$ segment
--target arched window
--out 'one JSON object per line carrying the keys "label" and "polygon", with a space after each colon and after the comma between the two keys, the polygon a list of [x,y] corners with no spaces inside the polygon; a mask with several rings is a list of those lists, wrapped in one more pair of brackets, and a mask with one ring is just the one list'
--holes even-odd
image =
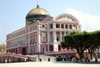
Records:
{"label": "arched window", "polygon": [[45,25],[42,25],[42,27],[45,27]]}

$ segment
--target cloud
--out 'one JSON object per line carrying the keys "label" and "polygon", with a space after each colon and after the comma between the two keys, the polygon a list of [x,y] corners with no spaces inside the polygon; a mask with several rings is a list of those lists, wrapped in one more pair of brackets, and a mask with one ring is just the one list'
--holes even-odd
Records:
{"label": "cloud", "polygon": [[89,31],[93,31],[100,30],[100,17],[98,16],[93,16],[89,14],[85,14],[81,12],[77,11],[73,9],[66,9],[65,12],[70,14],[76,17],[79,21],[80,22],[82,31],[84,30]]}

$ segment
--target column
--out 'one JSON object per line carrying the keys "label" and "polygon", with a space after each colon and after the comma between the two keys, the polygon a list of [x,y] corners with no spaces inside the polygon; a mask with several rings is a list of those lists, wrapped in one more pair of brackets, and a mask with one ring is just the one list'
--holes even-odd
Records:
{"label": "column", "polygon": [[62,41],[62,31],[60,31],[60,41]]}
{"label": "column", "polygon": [[64,30],[65,28],[65,23],[64,25]]}
{"label": "column", "polygon": [[38,50],[40,53],[40,48],[41,50],[40,45],[40,31],[38,31],[37,34],[37,40]]}
{"label": "column", "polygon": [[70,33],[70,31],[67,32]]}
{"label": "column", "polygon": [[56,31],[53,31],[53,40],[54,38],[53,43],[53,51],[58,51],[58,46],[56,38],[57,38],[56,35]]}
{"label": "column", "polygon": [[26,42],[26,27],[25,30],[25,47],[27,45]]}
{"label": "column", "polygon": [[73,27],[73,23],[72,25],[72,29],[75,29]]}
{"label": "column", "polygon": [[61,28],[61,22],[60,24],[60,30]]}
{"label": "column", "polygon": [[56,23],[53,23],[53,29],[56,28]]}
{"label": "column", "polygon": [[66,31],[64,31],[64,35],[66,35]]}
{"label": "column", "polygon": [[77,30],[79,30],[79,25],[77,25]]}
{"label": "column", "polygon": [[30,53],[30,34],[28,34],[28,53]]}
{"label": "column", "polygon": [[49,24],[47,22],[47,28],[49,31],[50,27]]}
{"label": "column", "polygon": [[69,23],[68,25],[68,29],[71,29],[69,27]]}
{"label": "column", "polygon": [[54,40],[52,41],[57,42],[56,37],[56,31],[53,31],[53,38]]}
{"label": "column", "polygon": [[48,53],[49,51],[49,45],[50,39],[49,41],[50,37],[49,32],[48,30]]}
{"label": "column", "polygon": [[[28,53],[30,53],[30,34],[28,34]],[[28,27],[28,33],[29,31],[29,25]]]}
{"label": "column", "polygon": [[38,52],[41,52],[40,40],[40,25],[38,20],[37,25],[37,29],[38,27],[37,34],[37,45],[38,47],[37,46]]}

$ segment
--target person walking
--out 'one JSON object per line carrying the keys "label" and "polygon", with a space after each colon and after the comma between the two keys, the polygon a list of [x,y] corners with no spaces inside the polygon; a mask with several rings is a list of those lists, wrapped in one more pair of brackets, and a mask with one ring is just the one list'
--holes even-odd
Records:
{"label": "person walking", "polygon": [[11,59],[9,59],[9,63],[11,63]]}

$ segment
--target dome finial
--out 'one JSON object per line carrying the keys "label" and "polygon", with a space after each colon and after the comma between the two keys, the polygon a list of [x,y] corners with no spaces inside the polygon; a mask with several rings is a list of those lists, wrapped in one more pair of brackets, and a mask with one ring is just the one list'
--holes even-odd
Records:
{"label": "dome finial", "polygon": [[39,3],[37,3],[37,8],[39,8]]}

